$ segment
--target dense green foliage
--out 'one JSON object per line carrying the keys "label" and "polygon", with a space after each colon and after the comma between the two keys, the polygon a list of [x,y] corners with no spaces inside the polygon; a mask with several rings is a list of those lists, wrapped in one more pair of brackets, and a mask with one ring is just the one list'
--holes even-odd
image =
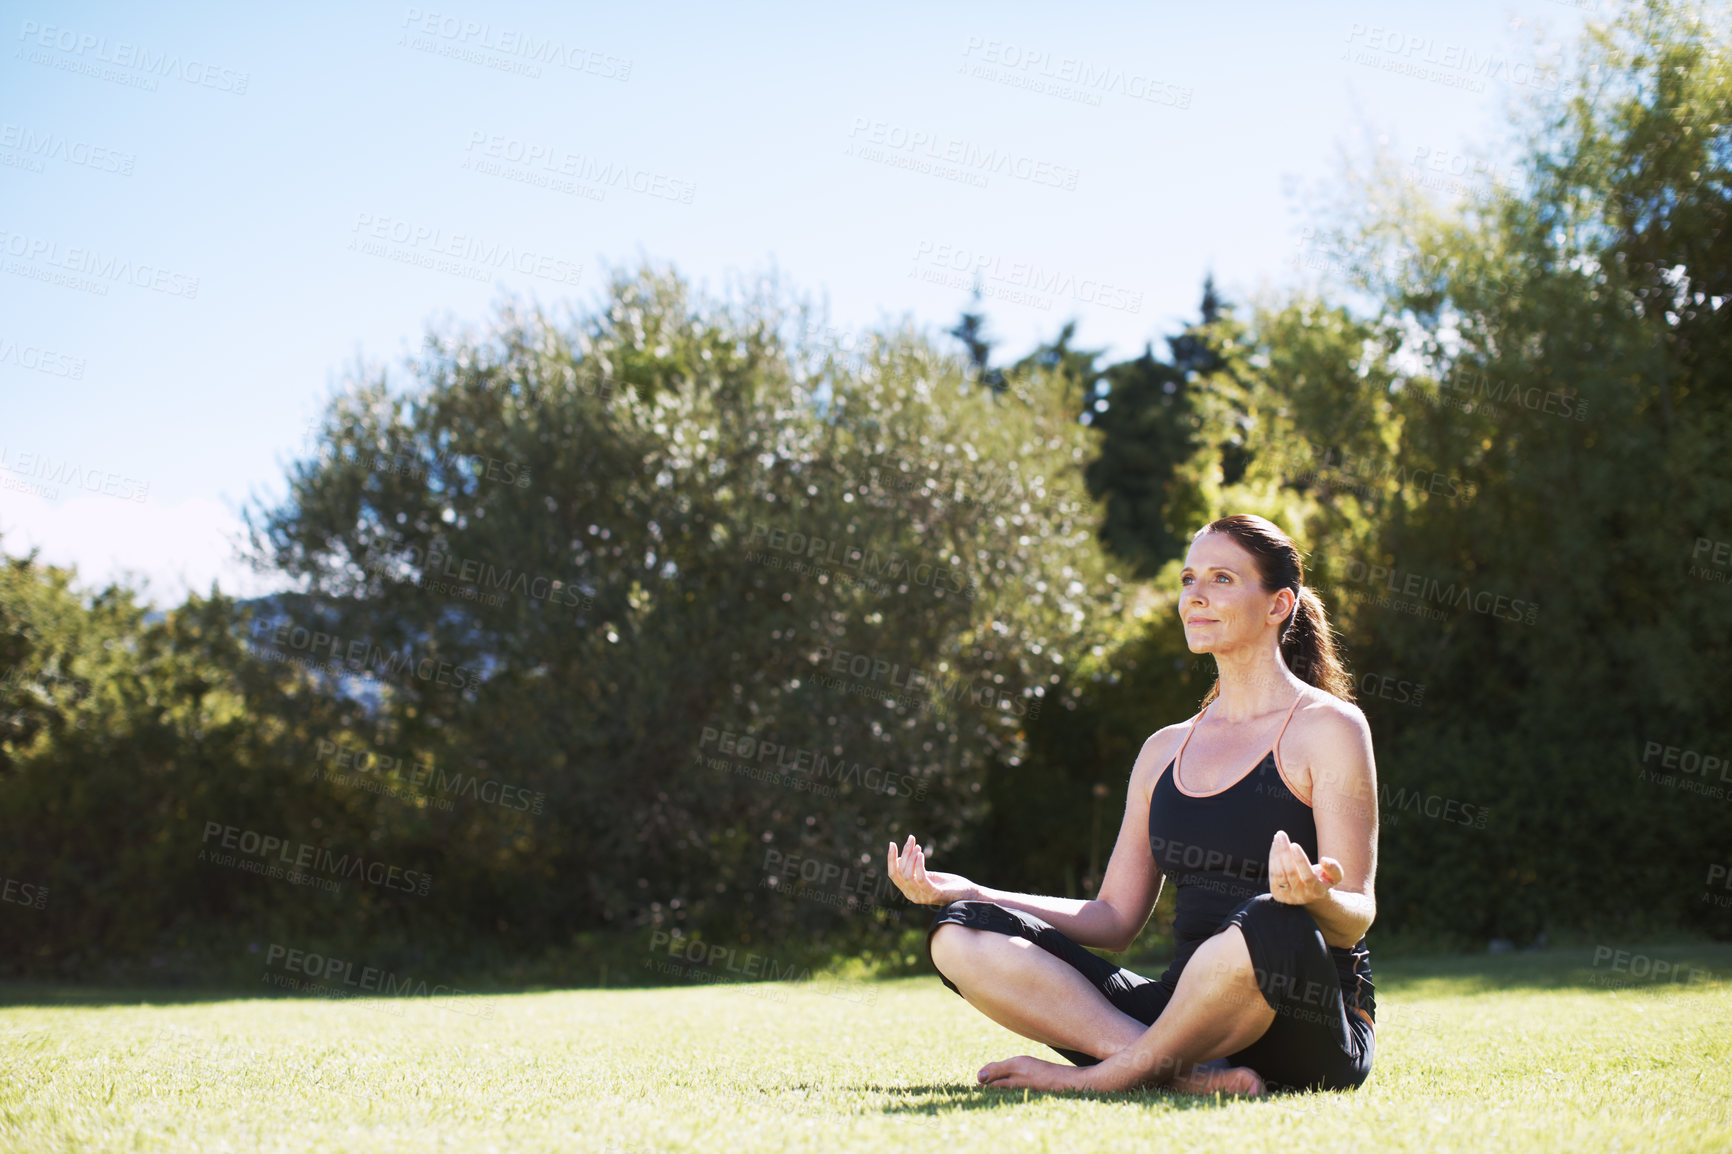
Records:
{"label": "dense green foliage", "polygon": [[[991,370],[981,317],[964,317],[961,356],[906,327],[840,342],[775,284],[712,300],[665,270],[619,274],[592,308],[560,319],[503,306],[484,331],[432,334],[404,380],[355,379],[339,394],[280,506],[254,509],[255,554],[299,591],[250,605],[200,597],[154,621],[121,589],[81,594],[67,574],[18,558],[0,574],[0,869],[17,894],[0,906],[12,972],[90,972],[105,960],[235,953],[263,937],[365,944],[385,956],[526,957],[618,930],[879,951],[925,923],[881,877],[884,843],[916,832],[946,866],[1001,887],[1086,894],[1112,840],[1132,758],[1148,733],[1193,714],[1213,667],[1185,649],[1173,605],[1185,540],[1213,516],[1256,511],[1289,529],[1340,632],[1376,742],[1382,806],[1377,934],[1400,933],[1456,944],[1662,927],[1726,936],[1732,917],[1703,881],[1725,858],[1732,797],[1724,703],[1732,698],[1732,519],[1732,64],[1723,27],[1653,4],[1592,32],[1557,100],[1532,110],[1521,179],[1448,202],[1427,197],[1384,156],[1351,173],[1304,241],[1316,284],[1234,306],[1206,290],[1200,320],[1155,352],[1114,365],[1073,344],[1074,326],[1017,363]],[[333,893],[202,856],[249,831],[308,853]]]}

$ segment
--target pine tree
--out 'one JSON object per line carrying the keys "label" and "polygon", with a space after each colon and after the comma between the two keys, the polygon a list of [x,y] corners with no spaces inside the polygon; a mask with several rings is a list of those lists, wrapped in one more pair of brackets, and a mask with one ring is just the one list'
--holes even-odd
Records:
{"label": "pine tree", "polygon": [[1100,454],[1085,473],[1093,496],[1107,500],[1101,539],[1111,552],[1133,565],[1137,577],[1152,577],[1165,561],[1183,552],[1183,542],[1170,523],[1168,505],[1175,465],[1190,456],[1195,423],[1189,391],[1192,379],[1220,367],[1210,331],[1226,309],[1210,277],[1205,278],[1199,320],[1168,340],[1170,360],[1158,360],[1148,344],[1140,357],[1110,365],[1104,371],[1084,419],[1104,432]]}
{"label": "pine tree", "polygon": [[971,308],[963,312],[956,327],[946,330],[947,334],[956,338],[967,347],[970,366],[970,379],[986,385],[998,392],[1004,391],[1006,384],[1003,372],[989,366],[990,353],[994,343],[986,337],[986,320],[981,308],[982,295],[978,281],[974,286]]}

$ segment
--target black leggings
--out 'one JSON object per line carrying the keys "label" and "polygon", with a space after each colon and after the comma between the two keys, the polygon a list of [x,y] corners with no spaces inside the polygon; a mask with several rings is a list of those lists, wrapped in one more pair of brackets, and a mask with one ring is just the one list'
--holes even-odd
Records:
{"label": "black leggings", "polygon": [[[1249,1046],[1227,1057],[1228,1064],[1253,1068],[1271,1090],[1353,1089],[1368,1078],[1374,1054],[1374,1030],[1365,1020],[1345,1007],[1337,969],[1313,917],[1301,907],[1277,902],[1264,893],[1237,906],[1215,932],[1237,924],[1246,939],[1260,991],[1277,1016],[1267,1031]],[[1026,938],[1076,969],[1120,1011],[1151,1026],[1171,999],[1183,967],[1177,960],[1159,979],[1150,979],[1114,964],[1084,948],[1034,914],[984,901],[957,901],[939,910],[928,933],[927,958],[931,961],[930,938],[939,925],[954,924]],[[1096,1064],[1095,1056],[1052,1047],[1076,1066]],[[939,972],[944,984],[960,995],[956,985]]]}

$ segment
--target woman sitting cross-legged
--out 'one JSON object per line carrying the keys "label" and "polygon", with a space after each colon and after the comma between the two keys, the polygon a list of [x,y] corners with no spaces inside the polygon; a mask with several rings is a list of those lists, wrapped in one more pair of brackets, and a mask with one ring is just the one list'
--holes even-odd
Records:
{"label": "woman sitting cross-legged", "polygon": [[[1365,933],[1374,918],[1377,790],[1370,733],[1336,653],[1322,603],[1304,584],[1299,552],[1287,534],[1262,517],[1240,515],[1213,521],[1194,536],[1181,577],[1179,609],[1190,650],[1215,654],[1219,674],[1198,715],[1149,736],[1131,771],[1123,823],[1098,895],[1092,901],[1000,892],[928,868],[916,839],[888,848],[889,875],[912,902],[941,905],[928,936],[928,954],[944,983],[993,1020],[1058,1052],[1071,1066],[1025,1056],[987,1064],[977,1078],[989,1086],[1112,1091],[1153,1084],[1196,1093],[1261,1094],[1267,1089],[1352,1089],[1368,1077],[1374,1052],[1374,998]],[[1084,947],[1124,952],[1141,931],[1168,876],[1176,884],[1175,958],[1156,980],[1115,965]]]}

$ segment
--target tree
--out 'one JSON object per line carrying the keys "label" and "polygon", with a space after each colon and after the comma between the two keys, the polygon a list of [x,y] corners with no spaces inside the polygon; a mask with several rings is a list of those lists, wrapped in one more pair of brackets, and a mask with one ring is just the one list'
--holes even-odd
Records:
{"label": "tree", "polygon": [[305,582],[307,624],[353,648],[369,673],[396,654],[452,677],[384,676],[377,692],[396,750],[515,783],[546,798],[542,817],[488,813],[446,823],[451,867],[477,889],[473,907],[512,926],[520,949],[596,928],[657,927],[732,940],[858,940],[886,917],[823,888],[809,893],[778,868],[810,860],[821,878],[877,876],[866,896],[896,904],[879,871],[886,839],[913,831],[943,848],[980,809],[978,783],[989,759],[1018,757],[1027,720],[1051,705],[1055,685],[1117,615],[1119,588],[1092,542],[1093,514],[1080,476],[1090,438],[1043,389],[1008,387],[999,394],[964,388],[964,366],[909,329],[873,335],[852,364],[789,344],[793,304],[700,298],[673,274],[618,274],[594,311],[562,323],[506,305],[487,333],[431,337],[406,391],[361,381],[332,404],[318,458],[298,465],[286,503],[256,515],[258,557]]}
{"label": "tree", "polygon": [[[1374,305],[1365,317],[1300,299],[1266,310],[1253,327],[1256,351],[1216,375],[1216,410],[1203,420],[1224,430],[1249,412],[1256,458],[1233,486],[1207,449],[1180,471],[1211,509],[1284,510],[1315,548],[1311,573],[1349,641],[1378,743],[1385,817],[1379,923],[1471,942],[1497,936],[1526,941],[1557,928],[1623,933],[1681,924],[1725,934],[1725,915],[1699,901],[1701,868],[1723,836],[1724,820],[1698,800],[1717,785],[1666,771],[1658,751],[1702,748],[1719,740],[1732,681],[1722,657],[1732,636],[1732,603],[1710,563],[1732,491],[1722,460],[1732,431],[1732,389],[1728,389],[1728,188],[1732,186],[1732,69],[1725,23],[1669,4],[1629,5],[1612,23],[1590,29],[1576,71],[1532,112],[1520,182],[1453,205],[1425,200],[1386,157],[1352,179],[1318,231],[1344,271],[1333,289]],[[1643,867],[1624,876],[1610,906],[1592,862],[1611,844]],[[1384,688],[1424,685],[1423,709]]]}
{"label": "tree", "polygon": [[970,379],[1000,392],[1006,387],[1004,372],[989,365],[992,342],[986,337],[986,318],[981,309],[981,290],[978,278],[973,289],[972,308],[963,312],[956,326],[945,332],[963,343],[967,353]]}
{"label": "tree", "polygon": [[1140,357],[1105,367],[1085,400],[1084,419],[1103,432],[1100,452],[1087,471],[1090,492],[1107,503],[1101,541],[1118,557],[1130,564],[1136,577],[1151,578],[1165,561],[1183,552],[1180,511],[1170,507],[1175,468],[1193,452],[1195,420],[1189,387],[1197,375],[1213,371],[1218,364],[1213,349],[1231,315],[1216,295],[1212,278],[1205,279],[1200,321],[1168,340],[1170,360],[1157,360],[1150,345]]}
{"label": "tree", "polygon": [[[243,610],[222,596],[198,597],[154,620],[125,588],[79,591],[75,573],[26,558],[6,558],[0,577],[0,874],[41,894],[41,904],[0,902],[0,918],[9,946],[1,963],[9,973],[62,976],[211,977],[211,969],[259,973],[245,943],[287,927],[309,946],[361,929],[376,942],[400,935],[402,910],[384,892],[361,884],[342,902],[210,859],[222,842],[210,828],[296,836],[318,846],[355,849],[372,845],[374,798],[357,807],[319,776],[321,744],[362,744],[367,727],[354,711],[331,699],[301,691],[290,669],[249,656]],[[426,850],[404,844],[396,861],[412,865]]]}

